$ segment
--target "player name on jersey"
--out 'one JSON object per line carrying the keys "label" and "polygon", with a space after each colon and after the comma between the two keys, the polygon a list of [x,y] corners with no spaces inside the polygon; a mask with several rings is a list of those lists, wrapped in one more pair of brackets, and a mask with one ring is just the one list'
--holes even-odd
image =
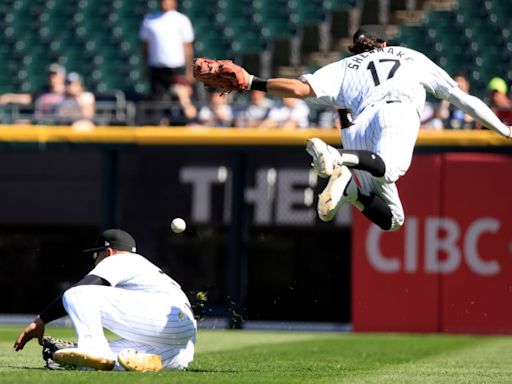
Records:
{"label": "player name on jersey", "polygon": [[353,69],[359,69],[361,63],[362,63],[369,57],[377,53],[385,53],[389,54],[406,61],[410,61],[414,60],[412,57],[408,56],[406,52],[396,47],[389,47],[385,48],[378,48],[368,52],[359,54],[352,57],[349,60],[348,68]]}

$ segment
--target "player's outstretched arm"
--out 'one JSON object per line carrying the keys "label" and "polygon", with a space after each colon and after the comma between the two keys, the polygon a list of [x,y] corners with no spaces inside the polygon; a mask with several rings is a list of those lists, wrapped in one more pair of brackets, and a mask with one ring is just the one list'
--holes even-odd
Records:
{"label": "player's outstretched arm", "polygon": [[42,345],[45,328],[45,324],[38,316],[33,322],[28,325],[21,333],[15,342],[14,347],[16,351],[22,350],[26,343],[32,339],[37,338],[40,345]]}
{"label": "player's outstretched arm", "polygon": [[297,79],[279,78],[272,78],[267,81],[267,92],[271,95],[279,97],[288,98],[301,98],[314,97],[315,94],[309,83]]}
{"label": "player's outstretched arm", "polygon": [[209,88],[225,93],[235,91],[241,91],[254,90],[266,92],[274,96],[286,98],[301,98],[314,97],[315,93],[309,83],[297,79],[279,78],[264,79],[250,74],[242,67],[228,60],[217,60],[206,58],[195,58],[193,66],[193,73],[195,78]]}
{"label": "player's outstretched arm", "polygon": [[487,128],[492,129],[496,131],[505,137],[512,139],[512,127],[504,125],[500,120],[486,104],[478,98],[471,95],[467,94],[457,87],[455,87],[450,90],[447,100],[468,114],[474,119]]}

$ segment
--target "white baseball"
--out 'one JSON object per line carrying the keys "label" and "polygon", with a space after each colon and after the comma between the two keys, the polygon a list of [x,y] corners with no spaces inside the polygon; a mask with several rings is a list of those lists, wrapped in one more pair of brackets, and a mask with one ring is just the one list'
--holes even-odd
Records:
{"label": "white baseball", "polygon": [[186,228],[186,222],[181,218],[174,218],[171,223],[171,228],[174,233],[182,233]]}

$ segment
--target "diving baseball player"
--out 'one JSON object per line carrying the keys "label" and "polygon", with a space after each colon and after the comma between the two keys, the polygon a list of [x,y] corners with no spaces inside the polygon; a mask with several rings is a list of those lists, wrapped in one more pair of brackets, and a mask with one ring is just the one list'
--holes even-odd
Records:
{"label": "diving baseball player", "polygon": [[316,138],[308,140],[307,151],[313,158],[313,166],[320,176],[330,176],[329,183],[319,197],[318,210],[320,218],[326,221],[332,220],[339,207],[345,203],[352,203],[368,218],[384,230],[392,231],[399,229],[403,225],[405,217],[395,182],[409,169],[420,124],[419,115],[424,106],[426,91],[459,107],[484,126],[492,129],[508,138],[512,138],[512,128],[504,125],[482,101],[462,91],[447,73],[421,53],[407,48],[388,46],[385,33],[379,25],[362,26],[355,34],[351,50],[355,55],[322,68],[312,75],[305,75],[302,79],[307,82],[318,100],[336,107],[350,109],[354,115],[353,125],[342,130],[343,150],[338,151]]}
{"label": "diving baseball player", "polygon": [[395,182],[409,169],[420,124],[419,114],[423,108],[427,91],[437,97],[448,101],[471,116],[481,124],[508,138],[512,138],[512,128],[504,125],[494,113],[479,99],[463,92],[445,71],[419,52],[399,46],[387,46],[387,39],[383,30],[378,25],[362,26],[353,37],[352,56],[327,65],[312,74],[306,74],[297,79],[276,78],[266,79],[256,77],[233,63],[225,61],[214,63],[209,59],[197,58],[194,70],[195,77],[210,87],[217,87],[226,91],[239,90],[260,90],[279,97],[309,98],[313,101],[342,110],[349,109],[353,114],[353,124],[342,129],[343,149],[339,151],[316,138],[308,140],[306,150],[312,156],[314,169],[322,177],[329,177],[329,182],[318,198],[318,216],[325,221],[331,221],[341,205],[347,203],[353,204],[370,220],[384,230],[391,231],[399,229],[404,224],[404,213]]}
{"label": "diving baseball player", "polygon": [[[163,368],[184,369],[193,360],[197,326],[189,301],[177,283],[144,257],[136,253],[136,243],[131,235],[121,229],[110,229],[100,235],[95,248],[83,251],[94,255],[95,268],[74,286],[66,291],[51,304],[21,333],[14,345],[16,351],[21,350],[28,341],[36,337],[43,346],[44,327],[46,323],[68,314],[78,337],[78,344],[75,349],[72,344],[65,344],[63,349],[54,343],[53,366],[93,368],[99,370],[157,371]],[[103,328],[108,329],[121,338],[109,342],[105,337]],[[52,344],[52,339],[45,338],[44,342]]]}

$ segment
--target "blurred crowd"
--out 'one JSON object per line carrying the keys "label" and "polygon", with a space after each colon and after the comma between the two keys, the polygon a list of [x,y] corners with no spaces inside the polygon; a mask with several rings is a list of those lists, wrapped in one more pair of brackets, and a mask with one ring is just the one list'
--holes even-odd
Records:
{"label": "blurred crowd", "polygon": [[[200,84],[195,83],[192,74],[192,65],[194,54],[194,30],[190,19],[178,10],[178,0],[160,0],[160,10],[146,15],[142,21],[139,33],[143,71],[151,90],[143,102],[132,101],[135,118],[131,121],[125,120],[125,124],[196,127],[201,126],[227,128],[233,127],[271,129],[303,129],[312,128],[333,129],[341,127],[337,111],[324,109],[297,99],[274,99],[259,91],[246,92],[237,94],[223,94],[205,91]],[[47,88],[39,94],[13,93],[0,95],[0,107],[28,108],[32,113],[10,116],[11,123],[60,124],[70,125],[76,129],[90,129],[102,122],[98,118],[98,95],[86,90],[81,74],[67,71],[62,65],[55,63],[49,66]],[[463,112],[447,102],[438,103],[427,101],[422,116],[422,127],[426,129],[479,129],[479,125]],[[486,101],[505,124],[512,124],[512,105],[507,82],[497,77],[490,80]],[[470,81],[462,74],[457,74],[453,77],[464,92],[470,92]]]}
{"label": "blurred crowd", "polygon": [[[423,129],[478,129],[482,128],[479,124],[468,115],[453,105],[445,101],[435,104],[427,101],[421,117],[422,125]],[[494,77],[489,82],[487,86],[488,93],[486,98],[484,99],[490,107],[503,122],[508,125],[512,124],[512,100],[509,93],[509,88],[506,81],[499,77]],[[462,74],[458,74],[452,77],[457,83],[460,89],[467,93],[470,93],[470,83],[466,77]]]}
{"label": "blurred crowd", "polygon": [[94,127],[95,103],[95,95],[85,90],[83,84],[81,75],[75,72],[67,73],[65,68],[61,64],[54,63],[49,66],[48,71],[48,83],[45,89],[39,94],[19,93],[7,93],[0,96],[0,105],[7,105],[14,104],[20,106],[32,106],[34,118],[28,121],[23,118],[17,123],[31,123],[35,121],[41,124],[65,124],[77,129],[89,129]]}

